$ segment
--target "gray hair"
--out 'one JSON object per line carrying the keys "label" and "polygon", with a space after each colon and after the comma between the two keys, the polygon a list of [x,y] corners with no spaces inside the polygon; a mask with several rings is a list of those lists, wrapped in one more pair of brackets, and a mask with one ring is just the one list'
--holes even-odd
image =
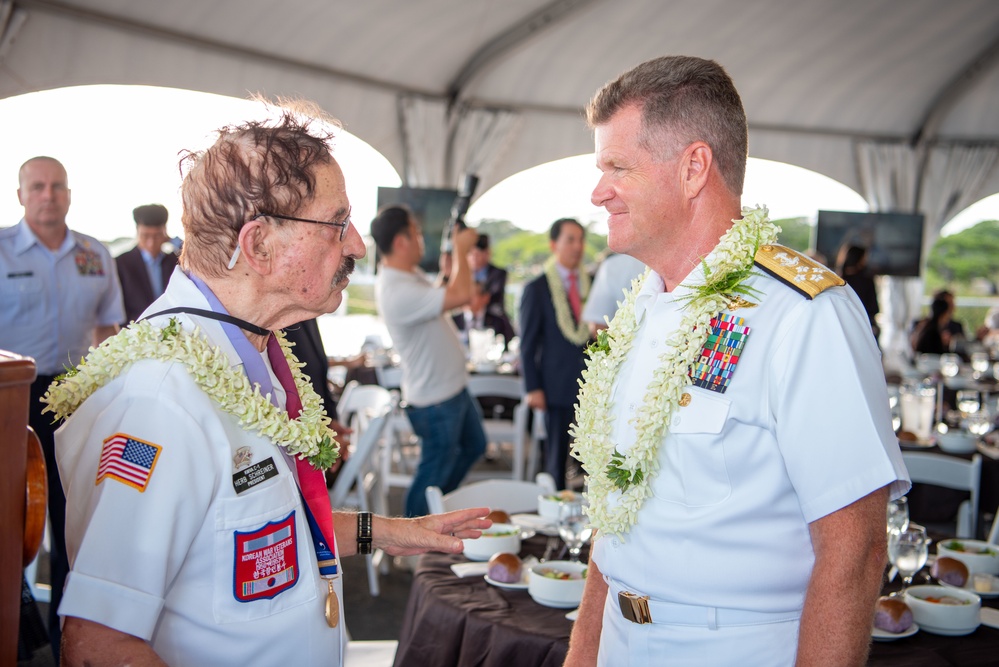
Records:
{"label": "gray hair", "polygon": [[641,64],[605,85],[587,105],[587,121],[591,128],[609,122],[616,113],[627,106],[636,105],[642,108],[642,145],[660,159],[669,159],[694,141],[704,141],[711,148],[715,163],[728,189],[738,196],[742,194],[748,150],[748,130],[745,112],[739,95],[728,73],[715,61],[689,56],[663,56]]}

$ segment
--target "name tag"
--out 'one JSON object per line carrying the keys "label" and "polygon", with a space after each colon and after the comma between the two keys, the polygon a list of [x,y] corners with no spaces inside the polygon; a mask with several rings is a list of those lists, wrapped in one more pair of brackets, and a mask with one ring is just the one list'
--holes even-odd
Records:
{"label": "name tag", "polygon": [[268,459],[243,469],[233,475],[233,486],[237,494],[244,492],[265,481],[279,474],[273,458]]}

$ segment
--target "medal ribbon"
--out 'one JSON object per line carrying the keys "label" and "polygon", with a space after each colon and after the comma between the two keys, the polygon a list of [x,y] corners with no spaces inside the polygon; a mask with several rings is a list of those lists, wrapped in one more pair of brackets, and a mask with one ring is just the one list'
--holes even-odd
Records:
{"label": "medal ribbon", "polygon": [[[295,457],[300,493],[303,499],[321,576],[333,576],[337,574],[337,561],[334,549],[334,535],[332,510],[323,472],[314,468],[305,458]],[[276,338],[272,335],[268,338],[267,349],[268,357],[275,375],[287,394],[286,407],[290,419],[296,419],[301,412],[302,404],[287,361]]]}

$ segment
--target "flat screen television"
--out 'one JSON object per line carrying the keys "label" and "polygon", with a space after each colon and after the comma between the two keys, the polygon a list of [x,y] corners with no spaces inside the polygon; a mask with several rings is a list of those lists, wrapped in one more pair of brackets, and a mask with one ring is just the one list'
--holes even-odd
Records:
{"label": "flat screen television", "polygon": [[425,245],[425,254],[420,266],[426,272],[436,274],[439,268],[441,238],[444,229],[451,216],[451,208],[458,194],[457,190],[447,189],[413,188],[403,187],[399,188],[379,187],[377,197],[378,210],[392,204],[404,204],[412,210],[422,226]]}
{"label": "flat screen television", "polygon": [[868,248],[868,269],[871,274],[914,277],[920,276],[924,220],[923,214],[899,213],[869,213],[819,210],[818,214],[814,244],[816,252],[822,255],[829,266],[835,269],[841,249],[849,244]]}

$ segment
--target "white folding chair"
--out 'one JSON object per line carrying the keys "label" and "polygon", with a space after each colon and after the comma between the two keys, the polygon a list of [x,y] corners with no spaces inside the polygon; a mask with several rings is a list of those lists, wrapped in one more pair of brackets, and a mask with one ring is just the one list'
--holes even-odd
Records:
{"label": "white folding chair", "polygon": [[401,388],[402,371],[401,367],[395,366],[376,366],[375,369],[376,378],[379,385],[387,389],[397,389]]}
{"label": "white folding chair", "polygon": [[521,408],[523,396],[523,386],[520,377],[493,375],[474,375],[469,378],[467,388],[471,396],[477,399],[486,398],[495,398],[516,400],[517,404],[513,408],[511,419],[504,419],[489,415],[484,415],[483,426],[488,442],[495,443],[499,446],[509,442],[512,446],[511,479],[524,481],[525,455],[525,445],[527,441],[525,412]]}
{"label": "white folding chair", "polygon": [[[379,413],[372,415],[363,430],[354,434],[354,443],[350,455],[344,463],[329,493],[331,504],[334,509],[350,506],[366,511],[372,508],[369,496],[378,483],[377,467],[375,461],[386,424],[387,413],[390,408],[386,405]],[[378,577],[378,571],[382,564],[385,554],[380,550],[376,550],[373,554],[365,555],[371,596],[378,596],[380,592]]]}
{"label": "white folding chair", "polygon": [[345,633],[346,643],[344,653],[344,667],[392,667],[397,650],[398,640],[356,640],[352,639],[348,628],[345,627]]}
{"label": "white folding chair", "polygon": [[974,538],[977,530],[977,519],[981,471],[981,455],[976,453],[970,461],[947,455],[923,452],[907,452],[902,452],[905,465],[913,482],[931,484],[957,490],[969,491],[971,497],[960,504],[957,515],[956,536],[963,538]]}
{"label": "white folding chair", "polygon": [[503,510],[510,514],[519,513],[532,513],[537,511],[539,495],[548,495],[557,493],[555,483],[550,474],[542,472],[537,474],[534,482],[506,479],[492,479],[474,482],[459,488],[444,496],[439,487],[431,486],[426,489],[426,496],[430,513],[436,513],[474,507],[486,507]]}

